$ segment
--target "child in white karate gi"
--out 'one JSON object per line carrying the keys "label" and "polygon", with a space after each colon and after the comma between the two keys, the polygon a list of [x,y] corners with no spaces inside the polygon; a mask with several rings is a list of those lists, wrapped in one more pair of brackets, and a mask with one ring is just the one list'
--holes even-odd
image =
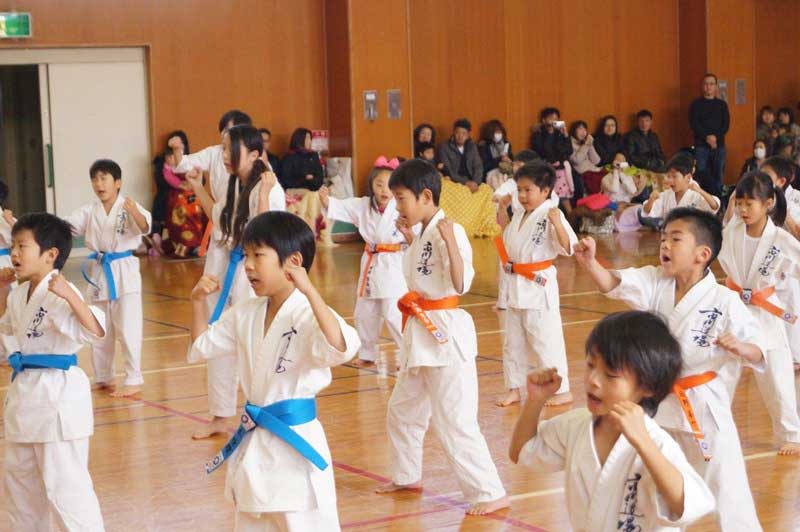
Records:
{"label": "child in white karate gi", "polygon": [[387,160],[382,155],[376,161],[368,180],[369,196],[341,200],[330,196],[327,187],[320,188],[319,197],[327,218],[351,223],[357,227],[366,244],[361,260],[354,319],[361,342],[361,348],[356,366],[369,366],[375,363],[379,351],[378,344],[382,322],[385,322],[391,336],[399,348],[401,341],[401,315],[397,305],[398,299],[408,291],[402,272],[402,256],[409,242],[413,240],[413,233],[407,238],[404,231],[397,224],[399,216],[394,198],[388,184],[391,173],[399,164],[397,159]]}
{"label": "child in white karate gi", "polygon": [[667,188],[662,192],[653,191],[642,207],[641,217],[662,220],[667,216],[672,209],[679,207],[690,207],[713,213],[718,212],[721,204],[720,199],[703,190],[693,178],[694,160],[689,154],[677,153],[667,164],[667,171],[664,182]]}
{"label": "child in white karate gi", "polygon": [[747,173],[739,183],[732,198],[738,215],[725,227],[719,261],[727,276],[726,285],[739,294],[760,325],[767,341],[765,356],[767,368],[765,373],[755,372],[755,379],[773,423],[773,431],[780,443],[779,455],[800,455],[800,421],[798,417],[795,384],[791,355],[784,323],[796,323],[798,317],[788,310],[785,303],[776,292],[776,287],[786,283],[787,277],[797,282],[800,277],[800,242],[781,227],[786,219],[786,201],[780,188],[774,185],[770,176],[763,172]]}
{"label": "child in white karate gi", "polygon": [[609,271],[596,260],[596,244],[592,238],[585,238],[576,246],[575,255],[604,294],[610,297],[623,300],[635,309],[652,311],[664,318],[683,350],[683,368],[672,393],[661,404],[655,419],[678,443],[689,461],[704,479],[717,501],[716,519],[723,531],[761,530],[750,490],[741,446],[731,409],[730,389],[736,385],[728,382],[743,363],[764,372],[764,340],[758,324],[735,292],[717,283],[709,266],[718,254],[722,244],[721,224],[712,213],[681,207],[672,210],[664,221],[660,251],[661,265]]}
{"label": "child in white karate gi", "polygon": [[[86,343],[104,336],[104,315],[98,308],[89,306],[82,298],[79,291],[59,273],[68,258],[72,244],[71,228],[68,223],[50,214],[37,213],[22,216],[14,227],[11,259],[14,267],[0,270],[0,331],[13,346],[9,362],[14,371],[5,400],[3,416],[5,442],[3,503],[11,518],[14,532],[37,532],[51,530],[53,517],[63,530],[70,532],[95,532],[104,530],[103,520],[88,468],[89,438],[94,431],[90,381],[77,364],[76,352]],[[15,279],[20,283],[9,292],[10,285]]]}
{"label": "child in white karate gi", "polygon": [[527,376],[528,396],[516,425],[510,445],[510,459],[539,473],[565,471],[567,507],[573,531],[593,532],[614,530],[679,531],[714,509],[714,498],[702,479],[689,463],[679,445],[652,419],[660,403],[671,391],[682,365],[681,347],[660,318],[650,313],[631,311],[607,315],[593,330],[586,342],[586,367],[584,380],[587,396],[587,408],[578,408],[539,423],[540,413],[561,384],[562,378],[555,368],[539,368]]}
{"label": "child in white karate gi", "polygon": [[549,199],[556,180],[555,169],[543,162],[533,162],[525,165],[514,174],[521,209],[515,212],[510,222],[504,208],[499,210],[499,220],[504,229],[502,236],[495,239],[503,269],[507,308],[503,352],[504,383],[509,392],[497,402],[497,406],[506,406],[520,401],[530,363],[535,366],[556,367],[562,378],[562,384],[557,394],[548,400],[547,406],[555,406],[571,402],[566,351],[561,321],[557,274],[553,261],[559,255],[571,255],[573,246],[577,241],[576,235],[559,208],[552,205]]}
{"label": "child in white karate gi", "polygon": [[[206,299],[210,323],[215,322],[226,308],[255,295],[246,278],[243,261],[244,254],[240,244],[245,224],[259,213],[285,210],[285,196],[274,173],[269,170],[263,159],[263,138],[256,128],[250,125],[237,125],[225,130],[223,134],[223,159],[226,170],[229,174],[226,193],[213,201],[203,187],[199,176],[187,174],[187,179],[207,212],[211,213],[210,218],[214,228],[204,267],[203,275],[216,277],[220,281],[221,289]],[[212,422],[194,433],[192,438],[201,439],[227,431],[227,419],[236,415],[238,379],[236,359],[232,356],[215,358],[208,361],[208,400]]]}
{"label": "child in white karate gi", "polygon": [[236,504],[236,530],[240,532],[273,531],[339,531],[339,526],[332,461],[322,424],[317,420],[315,396],[332,382],[331,367],[345,363],[360,349],[357,332],[327,306],[307,275],[315,254],[315,236],[306,223],[297,216],[283,212],[268,212],[255,217],[244,230],[241,240],[245,252],[244,269],[257,297],[238,302],[209,327],[207,297],[220,289],[219,278],[204,275],[192,292],[192,345],[188,354],[191,362],[221,357],[234,359],[239,368],[242,389],[247,401],[243,424],[228,444],[206,467],[210,473],[228,459],[226,496]]}
{"label": "child in white karate gi", "polygon": [[477,340],[474,323],[469,313],[458,307],[458,297],[468,292],[474,277],[471,247],[463,227],[450,221],[438,206],[442,178],[433,166],[423,160],[410,160],[401,164],[392,174],[389,184],[397,202],[397,208],[407,228],[422,223],[421,233],[410,246],[403,258],[404,275],[410,291],[398,301],[405,320],[400,357],[400,371],[388,405],[387,428],[391,451],[391,482],[376,489],[380,493],[421,487],[423,442],[429,423],[433,424],[453,471],[468,502],[470,514],[486,514],[508,506],[509,502],[477,420],[478,404],[478,385],[476,364]]}
{"label": "child in white karate gi", "polygon": [[[144,381],[141,370],[141,356],[143,329],[143,316],[139,259],[133,253],[141,244],[143,236],[149,234],[152,221],[151,213],[132,199],[121,194],[122,174],[119,164],[107,159],[101,159],[94,162],[89,171],[92,188],[98,199],[81,207],[65,218],[72,226],[74,236],[85,236],[85,245],[92,253],[89,257],[92,261],[90,269],[86,263],[82,270],[87,283],[85,298],[102,309],[106,317],[106,335],[91,346],[96,388],[109,390],[112,396],[119,397],[131,396],[140,392]],[[120,341],[124,358],[125,376],[121,387],[115,387],[114,357],[116,340]]]}

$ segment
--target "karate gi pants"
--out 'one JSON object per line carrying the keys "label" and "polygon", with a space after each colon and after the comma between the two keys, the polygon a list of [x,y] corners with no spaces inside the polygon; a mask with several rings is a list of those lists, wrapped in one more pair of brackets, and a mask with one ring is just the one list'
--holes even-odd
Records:
{"label": "karate gi pants", "polygon": [[125,378],[122,385],[129,386],[137,386],[143,384],[144,380],[141,372],[141,359],[143,328],[142,299],[141,293],[121,294],[116,301],[101,301],[92,303],[103,311],[106,317],[106,325],[105,336],[92,342],[92,359],[96,383],[111,384],[115,375],[114,364],[116,340],[120,341],[124,360]]}
{"label": "karate gi pants", "polygon": [[367,299],[358,297],[356,304],[354,314],[355,327],[361,341],[361,348],[359,352],[359,359],[370,361],[375,361],[379,352],[378,343],[380,335],[382,322],[385,321],[388,330],[395,344],[399,347],[402,340],[401,326],[402,322],[402,316],[397,306],[398,298]]}

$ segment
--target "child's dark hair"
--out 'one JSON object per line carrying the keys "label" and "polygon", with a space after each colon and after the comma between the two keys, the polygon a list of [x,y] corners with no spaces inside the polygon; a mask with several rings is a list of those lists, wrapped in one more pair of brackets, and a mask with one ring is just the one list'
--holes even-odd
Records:
{"label": "child's dark hair", "polygon": [[652,119],[653,115],[651,111],[647,109],[643,109],[638,112],[636,116],[637,120],[646,117]]}
{"label": "child's dark hair", "polygon": [[72,227],[70,223],[52,214],[41,212],[25,214],[19,218],[12,228],[12,236],[23,230],[28,230],[32,232],[35,241],[40,248],[40,255],[51,248],[55,248],[59,251],[53,265],[54,269],[61,270],[67,261],[72,248]]}
{"label": "child's dark hair", "polygon": [[91,166],[89,172],[90,179],[98,173],[107,173],[111,175],[115,181],[121,180],[122,174],[121,168],[117,163],[110,159],[97,159]]}
{"label": "child's dark hair", "polygon": [[283,211],[268,211],[257,216],[250,221],[245,228],[242,238],[243,247],[264,246],[272,248],[277,254],[281,265],[295,252],[301,253],[302,259],[302,266],[307,272],[311,268],[315,254],[315,235],[308,225],[304,220],[293,214]]}
{"label": "child's dark hair", "polygon": [[762,117],[762,116],[765,112],[769,112],[773,114],[774,116],[775,112],[774,109],[769,105],[764,105],[766,106],[762,106],[759,112],[758,117],[758,121],[759,125],[764,123]]}
{"label": "child's dark hair", "polygon": [[762,164],[761,168],[762,170],[766,167],[771,168],[779,178],[782,178],[786,181],[783,187],[784,191],[794,179],[796,165],[790,160],[781,156],[772,156],[765,160]]}
{"label": "child's dark hair", "polygon": [[642,399],[639,404],[650,416],[655,416],[659,405],[672,390],[673,385],[680,373],[682,366],[682,354],[680,344],[670,332],[666,323],[655,314],[639,311],[627,311],[608,314],[594,327],[586,341],[585,348],[587,356],[594,355],[600,356],[607,367],[613,371],[626,371],[634,375],[639,387],[647,391],[651,396]]}
{"label": "child's dark hair", "polygon": [[[167,141],[174,137],[178,137],[181,139],[184,146],[184,153],[187,154],[191,153],[189,146],[188,135],[182,130],[175,130],[171,132],[166,136]],[[168,150],[172,151],[169,147]]]}
{"label": "child's dark hair", "polygon": [[533,150],[529,149],[525,149],[518,152],[514,155],[514,162],[518,162],[527,163],[541,160],[540,156]]}
{"label": "child's dark hair", "polygon": [[696,244],[700,246],[708,246],[711,250],[711,256],[705,267],[708,267],[716,258],[720,251],[722,244],[722,225],[719,219],[714,215],[708,212],[693,208],[687,207],[679,207],[670,211],[664,220],[661,226],[662,232],[666,231],[668,224],[680,220],[686,221],[690,225],[691,231],[695,239]]}
{"label": "child's dark hair", "polygon": [[220,133],[227,128],[228,124],[232,121],[234,126],[241,125],[252,125],[252,121],[249,115],[238,109],[232,109],[223,114],[219,121],[218,127]]}
{"label": "child's dark hair", "polygon": [[678,152],[667,162],[666,167],[667,171],[674,169],[684,175],[693,173],[695,161],[693,157],[687,153],[683,152]]}
{"label": "child's dark hair", "polygon": [[289,147],[290,151],[301,151],[305,150],[305,140],[307,136],[311,136],[312,134],[310,130],[306,128],[298,128],[293,131],[290,139],[290,143]]}
{"label": "child's dark hair", "polygon": [[2,180],[0,180],[0,205],[5,206],[7,198],[8,198],[9,189],[6,183]]}
{"label": "child's dark hair", "polygon": [[540,115],[540,121],[544,120],[549,116],[555,114],[560,119],[560,111],[555,107],[546,107],[541,110]]}
{"label": "child's dark hair", "polygon": [[418,199],[424,190],[428,188],[431,192],[434,205],[438,206],[441,192],[441,177],[439,173],[436,169],[430,162],[418,159],[410,159],[400,164],[392,173],[389,183],[389,187],[393,190],[399,187],[403,187],[409,189],[414,195]]}
{"label": "child's dark hair", "polygon": [[556,182],[556,175],[555,171],[551,165],[540,161],[533,161],[525,164],[516,171],[513,178],[516,182],[522,179],[527,179],[533,182],[536,186],[542,190],[546,188],[552,192]]}
{"label": "child's dark hair", "polygon": [[466,118],[460,118],[456,120],[455,120],[453,124],[453,130],[457,129],[458,128],[462,128],[468,131],[468,132],[471,131],[472,127],[471,122]]}
{"label": "child's dark hair", "polygon": [[775,225],[780,227],[784,224],[787,214],[787,203],[782,189],[774,185],[769,175],[762,171],[753,171],[744,175],[737,185],[734,193],[735,199],[752,199],[764,202],[774,199],[774,204],[768,214],[772,219]]}
{"label": "child's dark hair", "polygon": [[577,120],[571,124],[569,133],[571,137],[577,139],[576,133],[578,128],[583,127],[587,131],[588,136],[588,126],[586,122],[582,120]]}
{"label": "child's dark hair", "polygon": [[232,127],[228,131],[231,149],[230,163],[234,173],[229,176],[226,198],[226,203],[220,215],[220,223],[224,239],[232,237],[235,246],[240,243],[244,228],[250,216],[249,207],[250,193],[259,182],[261,174],[267,170],[266,166],[260,158],[255,160],[246,182],[239,193],[239,199],[234,217],[234,206],[239,179],[235,173],[240,166],[240,145],[244,145],[247,152],[256,151],[260,157],[263,152],[263,139],[257,129],[250,125],[241,125]]}
{"label": "child's dark hair", "polygon": [[272,135],[271,131],[267,128],[263,128],[263,127],[258,129],[258,132],[262,134],[267,134],[270,138],[271,140]]}
{"label": "child's dark hair", "polygon": [[435,146],[433,143],[429,142],[422,142],[417,144],[417,157],[421,157],[424,152],[430,149],[435,151]]}

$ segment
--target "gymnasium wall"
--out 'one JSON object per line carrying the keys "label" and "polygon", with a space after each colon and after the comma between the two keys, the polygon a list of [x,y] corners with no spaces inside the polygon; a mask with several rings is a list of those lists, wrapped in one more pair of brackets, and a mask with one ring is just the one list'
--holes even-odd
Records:
{"label": "gymnasium wall", "polygon": [[775,108],[788,106],[798,113],[796,106],[800,97],[800,72],[797,67],[800,60],[800,6],[795,0],[758,0],[755,12],[755,69],[756,73],[757,109],[764,105],[770,105]]}
{"label": "gymnasium wall", "polygon": [[270,127],[275,137],[273,151],[283,152],[294,127],[327,128],[325,33],[323,0],[172,0],[168,1],[142,0],[18,0],[0,2],[0,9],[32,12],[34,37],[18,43],[4,41],[1,46],[46,47],[82,46],[149,46],[149,55],[151,130],[154,149],[162,146],[168,131],[179,127],[187,131],[193,150],[219,141],[217,126],[220,115],[231,107],[240,107],[251,114],[257,126]]}
{"label": "gymnasium wall", "polygon": [[655,114],[654,127],[668,153],[680,145],[677,133],[681,120],[679,116],[678,13],[676,0],[658,0],[643,2],[635,0],[613,1],[574,0],[567,2],[512,0],[498,2],[446,0],[434,2],[410,0],[411,38],[411,74],[415,122],[428,121],[433,123],[442,139],[449,136],[453,119],[466,115],[473,123],[473,139],[478,137],[480,123],[495,117],[503,120],[515,149],[527,148],[531,125],[537,122],[540,109],[549,105],[558,107],[567,123],[580,119],[587,121],[592,131],[598,119],[605,114],[616,114],[624,131],[633,127],[635,113],[645,106]]}

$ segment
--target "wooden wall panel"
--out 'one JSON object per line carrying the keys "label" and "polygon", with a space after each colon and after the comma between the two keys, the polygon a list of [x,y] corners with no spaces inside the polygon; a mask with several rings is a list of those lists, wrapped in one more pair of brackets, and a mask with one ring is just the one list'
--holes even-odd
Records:
{"label": "wooden wall panel", "polygon": [[[682,116],[688,117],[688,111],[692,101],[701,94],[702,84],[701,80],[707,69],[707,47],[706,42],[707,34],[705,1],[689,0],[679,0],[679,55],[681,87],[680,92],[681,107],[680,112]],[[681,123],[681,140],[688,145],[693,144],[693,134],[687,120]]]}
{"label": "wooden wall panel", "polygon": [[31,11],[35,38],[18,42],[3,42],[1,46],[44,47],[87,46],[149,46],[149,70],[151,90],[151,126],[154,148],[163,144],[165,135],[170,129],[181,128],[187,131],[193,150],[218,141],[217,124],[220,115],[231,107],[239,107],[251,114],[256,124],[272,129],[275,139],[273,151],[282,152],[294,127],[327,128],[325,57],[325,33],[323,0],[227,0],[175,0],[168,2],[156,0],[17,0],[12,4],[18,11]]}
{"label": "wooden wall panel", "polygon": [[[585,119],[592,128],[601,116],[608,113],[616,114],[625,130],[633,126],[633,114],[645,106],[655,113],[655,126],[667,151],[672,151],[680,145],[678,129],[683,118],[679,116],[678,17],[677,0],[660,0],[646,3],[634,0],[551,2],[544,0],[509,0],[497,2],[443,0],[435,2],[409,0],[411,32],[411,80],[414,104],[413,117],[414,124],[426,121],[435,124],[440,140],[448,137],[454,119],[466,115],[473,123],[473,138],[477,140],[481,123],[492,118],[500,118],[506,124],[514,149],[527,148],[531,125],[537,122],[540,109],[547,105],[559,106],[566,121]],[[631,31],[643,27],[647,31]]]}
{"label": "wooden wall panel", "polygon": [[[719,78],[728,80],[728,101],[732,125],[726,138],[727,158],[726,182],[735,182],[747,157],[751,156],[752,144],[754,139],[755,121],[755,0],[706,0],[708,71],[715,73]],[[735,79],[744,79],[746,84],[746,103],[740,105],[735,102]]]}
{"label": "wooden wall panel", "polygon": [[[407,0],[350,0],[350,44],[351,92],[354,153],[353,176],[356,193],[364,193],[367,176],[376,158],[380,155],[391,157],[398,155],[410,156],[411,150],[411,97],[409,79],[409,66]],[[402,97],[402,116],[399,120],[387,118],[387,89],[400,89]],[[365,120],[363,110],[363,94],[365,90],[378,90],[378,118],[374,121]],[[443,101],[447,98],[446,93],[439,96]]]}
{"label": "wooden wall panel", "polygon": [[800,35],[797,30],[800,26],[800,7],[795,0],[759,0],[755,14],[755,40],[756,110],[765,105],[770,105],[776,108],[786,106],[793,108],[798,113],[796,106],[800,97],[800,77],[797,64],[800,57]]}
{"label": "wooden wall panel", "polygon": [[350,69],[349,4],[348,0],[326,0],[325,5],[325,27],[326,33],[325,50],[327,61],[326,67],[327,73],[327,87],[330,151],[332,156],[352,156],[352,119]]}

